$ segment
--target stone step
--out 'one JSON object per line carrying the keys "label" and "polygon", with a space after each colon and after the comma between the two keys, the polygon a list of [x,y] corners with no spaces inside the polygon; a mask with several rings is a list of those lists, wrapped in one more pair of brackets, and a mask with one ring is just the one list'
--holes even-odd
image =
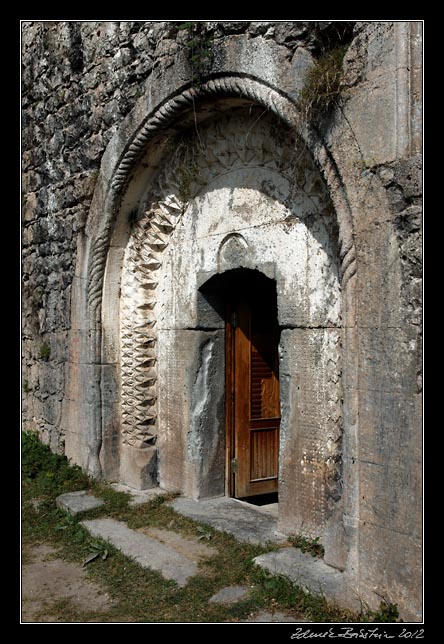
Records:
{"label": "stone step", "polygon": [[56,505],[61,509],[67,511],[74,516],[82,512],[88,511],[100,507],[104,505],[104,501],[98,498],[84,490],[80,491],[71,492],[60,495],[56,498]]}
{"label": "stone step", "polygon": [[[117,548],[125,555],[139,564],[144,568],[154,570],[162,574],[165,579],[174,581],[181,587],[185,586],[190,578],[198,573],[198,562],[207,547],[199,543],[200,551],[196,551],[197,544],[174,533],[170,539],[167,534],[169,531],[154,531],[156,538],[130,528],[123,522],[114,519],[106,518],[102,519],[86,520],[81,522],[92,536],[101,538],[107,541]],[[205,556],[211,556],[215,551],[211,548],[207,548],[208,552]],[[187,549],[187,541],[190,545]]]}
{"label": "stone step", "polygon": [[309,592],[326,596],[333,600],[340,601],[344,599],[344,590],[343,573],[333,568],[320,559],[293,547],[289,547],[263,554],[254,559],[255,564],[273,574],[279,574],[285,576],[298,586]]}
{"label": "stone step", "polygon": [[180,496],[169,503],[172,508],[180,514],[207,524],[216,529],[230,534],[241,541],[256,544],[264,544],[268,541],[276,543],[286,542],[286,537],[277,531],[277,518],[270,513],[261,510],[255,506],[231,498],[223,497],[197,501],[185,498]]}
{"label": "stone step", "polygon": [[132,507],[152,501],[155,497],[164,495],[168,493],[167,491],[161,488],[157,487],[144,490],[139,490],[123,484],[117,483],[111,483],[110,486],[113,489],[119,492],[125,492],[130,495],[130,499],[128,505]]}

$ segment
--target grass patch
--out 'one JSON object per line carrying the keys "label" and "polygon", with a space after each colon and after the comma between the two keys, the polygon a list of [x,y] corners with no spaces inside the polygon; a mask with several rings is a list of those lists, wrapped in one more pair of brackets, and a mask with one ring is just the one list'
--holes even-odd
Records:
{"label": "grass patch", "polygon": [[81,489],[89,489],[92,485],[92,480],[77,466],[70,464],[66,457],[52,453],[49,447],[42,444],[36,433],[30,432],[22,432],[22,493],[24,500],[39,498],[43,501],[51,499],[62,493]]}
{"label": "grass patch", "polygon": [[49,344],[47,343],[43,343],[40,347],[39,351],[39,355],[40,359],[44,361],[48,361],[50,357],[51,353],[51,348]]}
{"label": "grass patch", "polygon": [[128,493],[114,490],[113,488],[106,484],[98,482],[92,482],[91,490],[95,496],[99,497],[104,500],[105,505],[98,509],[100,512],[95,511],[95,513],[88,513],[88,518],[93,518],[94,514],[98,516],[104,513],[104,507],[105,509],[105,514],[110,517],[116,517],[128,511],[128,503],[131,499],[131,495]]}
{"label": "grass patch", "polygon": [[342,82],[343,72],[342,70],[343,60],[349,45],[340,45],[324,53],[314,64],[308,71],[300,96],[300,106],[309,121],[313,121],[317,120],[323,116],[336,104],[343,87]]}
{"label": "grass patch", "polygon": [[302,535],[297,535],[293,536],[290,536],[288,540],[295,547],[301,550],[302,552],[311,554],[313,557],[317,557],[322,558],[324,555],[324,549],[323,545],[319,541],[319,537],[312,539],[306,537]]}
{"label": "grass patch", "polygon": [[[32,545],[47,543],[57,548],[57,557],[83,565],[86,577],[97,583],[114,601],[105,612],[95,613],[81,610],[68,600],[62,599],[42,608],[39,616],[50,615],[57,621],[157,623],[168,622],[237,622],[262,609],[285,612],[318,622],[394,621],[395,609],[390,606],[376,613],[358,616],[328,604],[324,598],[308,594],[279,575],[272,575],[252,564],[255,557],[274,548],[270,543],[259,546],[239,542],[232,536],[178,514],[166,502],[176,495],[157,496],[148,503],[132,507],[128,505],[128,495],[91,480],[78,467],[70,465],[65,457],[55,455],[30,432],[23,435],[23,493],[22,530],[23,564],[29,563]],[[150,527],[173,531],[214,549],[214,554],[200,561],[197,573],[183,589],[154,571],[144,569],[103,540],[91,537],[80,523],[83,518],[111,517],[127,523],[128,527],[135,529]],[[55,506],[55,498],[61,493],[88,488],[106,501],[104,506],[74,517]],[[232,585],[243,585],[252,589],[244,599],[232,605],[209,604],[208,599],[221,588]]]}

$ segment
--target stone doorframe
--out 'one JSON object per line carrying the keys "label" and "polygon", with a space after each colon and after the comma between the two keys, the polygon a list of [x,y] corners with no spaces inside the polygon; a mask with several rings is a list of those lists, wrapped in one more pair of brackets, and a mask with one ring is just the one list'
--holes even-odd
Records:
{"label": "stone doorframe", "polygon": [[[290,92],[285,93],[259,76],[255,61],[250,62],[251,74],[237,68],[240,64],[226,56],[229,67],[198,87],[192,87],[171,67],[156,81],[150,79],[149,89],[111,140],[103,156],[84,236],[78,251],[76,275],[73,284],[71,345],[77,348],[68,369],[68,381],[81,395],[66,421],[66,453],[82,465],[92,476],[118,480],[122,457],[131,459],[141,473],[153,466],[151,454],[147,459],[146,445],[131,447],[122,452],[121,439],[119,388],[120,373],[119,350],[119,325],[116,314],[120,295],[120,280],[126,243],[129,237],[129,219],[140,201],[149,177],[153,176],[162,157],[166,138],[194,119],[199,120],[199,106],[212,104],[216,109],[224,109],[223,101],[239,101],[243,104],[259,105],[273,113],[303,139],[328,188],[338,221],[342,300],[344,376],[347,383],[344,393],[343,480],[345,485],[342,504],[332,519],[332,549],[328,548],[328,536],[324,538],[327,561],[331,550],[335,565],[344,569],[351,543],[349,538],[343,543],[342,515],[356,516],[358,474],[353,457],[358,435],[355,392],[357,366],[354,362],[354,313],[353,299],[356,265],[351,212],[341,173],[331,153],[314,131],[307,129]],[[147,366],[154,384],[156,376],[154,364]]]}
{"label": "stone doorframe", "polygon": [[[344,326],[348,327],[347,318],[352,312],[343,304],[351,301],[352,285],[356,267],[351,218],[345,193],[334,162],[324,146],[307,130],[302,127],[300,116],[294,104],[277,91],[271,89],[256,79],[246,79],[231,75],[212,80],[198,88],[188,88],[168,100],[138,127],[128,143],[114,168],[107,167],[107,152],[114,160],[116,155],[111,142],[104,157],[88,220],[83,279],[86,283],[84,319],[89,320],[87,354],[94,357],[90,365],[101,365],[101,375],[91,379],[94,392],[92,396],[94,411],[87,414],[94,421],[88,439],[88,470],[94,476],[113,472],[118,465],[111,462],[113,458],[111,454],[100,454],[109,424],[106,420],[107,411],[114,415],[114,410],[106,408],[118,401],[107,396],[112,380],[118,377],[107,368],[119,362],[119,340],[116,331],[114,303],[118,302],[123,255],[129,236],[128,220],[142,196],[140,192],[148,177],[157,167],[153,157],[160,157],[165,134],[177,131],[177,119],[186,112],[198,108],[199,102],[210,97],[214,100],[232,96],[258,104],[271,111],[300,135],[312,154],[328,187],[337,215],[341,269],[341,286],[344,300],[342,307]],[[161,226],[173,229],[165,207],[157,210],[151,221],[151,233],[156,237]],[[156,247],[154,241],[153,251],[147,261],[147,279],[151,267],[155,267],[162,249]],[[155,381],[155,367],[149,369],[148,377]],[[138,441],[126,440],[131,445]],[[143,408],[142,412],[145,417],[148,412]],[[113,423],[111,433],[116,432]]]}

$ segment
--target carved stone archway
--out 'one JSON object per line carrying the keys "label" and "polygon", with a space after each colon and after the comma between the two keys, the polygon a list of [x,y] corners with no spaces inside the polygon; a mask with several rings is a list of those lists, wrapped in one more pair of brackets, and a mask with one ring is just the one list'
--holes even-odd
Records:
{"label": "carved stone archway", "polygon": [[[358,31],[343,66],[349,74],[341,110],[335,110],[319,131],[307,127],[296,105],[312,55],[300,46],[293,54],[267,37],[229,36],[214,41],[214,59],[200,87],[191,87],[188,54],[179,47],[172,66],[158,59],[135,107],[114,134],[103,155],[85,230],[79,234],[76,270],[71,292],[71,321],[61,425],[65,435],[66,455],[95,475],[140,486],[154,480],[158,465],[149,457],[156,428],[159,381],[159,346],[164,346],[148,323],[151,318],[157,324],[161,290],[156,283],[166,265],[167,255],[187,217],[187,199],[174,200],[175,191],[168,179],[165,190],[155,184],[170,153],[167,145],[191,126],[201,131],[207,118],[243,107],[274,114],[280,125],[303,141],[327,189],[337,224],[341,311],[340,347],[343,390],[340,485],[332,487],[330,514],[321,535],[326,561],[342,571],[350,592],[376,608],[380,602],[373,589],[388,588],[388,594],[414,614],[420,602],[419,591],[411,586],[411,570],[419,580],[418,534],[411,528],[406,536],[402,531],[406,506],[417,499],[415,464],[405,462],[401,477],[391,468],[391,445],[406,437],[405,449],[418,444],[418,394],[408,337],[413,329],[405,330],[404,305],[405,255],[396,225],[399,215],[385,171],[403,172],[417,161],[410,158],[409,137],[402,137],[414,122],[408,81],[416,65],[399,65],[419,48],[408,36],[411,28],[397,25]],[[258,261],[253,242],[244,231],[230,229],[213,251],[219,263],[210,271],[223,272],[245,254],[253,269]],[[298,395],[290,365],[282,389],[289,408],[298,410]],[[299,471],[314,469],[318,461],[289,454],[289,464]],[[146,293],[139,293],[141,272],[131,276],[132,257],[147,267],[143,280]],[[198,339],[200,330],[195,328],[195,353],[207,360],[210,345]],[[335,363],[319,361],[320,373],[335,381],[337,376]],[[405,354],[392,359],[392,338],[400,339]],[[131,324],[125,327],[125,320],[140,321],[147,331],[145,339]],[[141,473],[135,480],[126,479],[126,463]],[[362,78],[355,80],[356,60],[366,65]],[[295,329],[280,321],[284,337],[295,336]],[[369,449],[377,451],[382,462],[368,461]],[[273,276],[272,264],[260,266],[265,275]],[[210,276],[204,271],[198,275],[197,288]],[[137,354],[137,369],[124,357]],[[294,346],[300,353],[309,345],[302,343]],[[356,270],[355,233],[359,264]],[[368,101],[368,87],[376,91]],[[201,198],[198,190],[191,201]],[[172,216],[179,205],[179,217]],[[322,342],[316,350],[322,356]],[[133,286],[135,298],[128,296]]]}
{"label": "carved stone archway", "polygon": [[[228,75],[210,80],[198,88],[186,87],[164,101],[132,126],[131,136],[126,140],[121,135],[109,147],[109,155],[105,154],[88,221],[85,252],[80,258],[79,305],[87,322],[81,348],[80,384],[88,390],[88,402],[80,412],[80,418],[87,418],[86,435],[82,442],[84,464],[93,475],[121,479],[124,471],[125,482],[138,487],[155,484],[158,453],[151,447],[156,438],[157,409],[156,336],[155,332],[156,274],[169,238],[186,209],[188,201],[200,191],[199,181],[189,181],[184,194],[184,186],[172,180],[161,170],[162,160],[170,154],[166,146],[185,128],[203,123],[210,112],[249,106],[274,115],[286,130],[300,142],[299,153],[313,160],[320,172],[334,206],[342,296],[342,313],[344,326],[352,312],[350,305],[356,268],[351,219],[346,195],[334,161],[318,138],[303,126],[296,106],[289,98],[256,78]],[[198,166],[197,177],[208,163],[196,145],[177,147],[170,172],[175,163],[182,164],[188,155],[191,166]],[[282,175],[292,172],[290,161],[280,159]],[[276,148],[268,151],[272,162],[276,164]],[[223,162],[217,156],[212,162],[213,169]],[[341,346],[346,353],[348,339],[344,336]],[[344,407],[353,408],[353,401],[344,400]],[[121,321],[116,313],[120,307]]]}

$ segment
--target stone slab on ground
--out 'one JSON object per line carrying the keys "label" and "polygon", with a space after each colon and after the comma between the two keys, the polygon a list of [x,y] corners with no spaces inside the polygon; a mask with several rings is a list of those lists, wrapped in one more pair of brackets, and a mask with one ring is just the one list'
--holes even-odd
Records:
{"label": "stone slab on ground", "polygon": [[217,603],[228,604],[236,602],[244,598],[249,592],[251,588],[244,586],[229,586],[223,588],[216,593],[209,599],[209,603]]}
{"label": "stone slab on ground", "polygon": [[104,505],[104,501],[98,498],[84,490],[82,491],[78,491],[66,493],[61,495],[56,498],[56,505],[61,509],[67,511],[72,515],[76,515],[82,512],[98,508]]}
{"label": "stone slab on ground", "polygon": [[82,525],[95,537],[99,537],[108,541],[117,548],[125,555],[139,563],[142,567],[157,571],[162,574],[165,579],[174,581],[181,587],[185,586],[189,578],[197,574],[197,563],[184,555],[169,545],[147,535],[129,528],[125,523],[112,519],[83,520]]}
{"label": "stone slab on ground", "polygon": [[180,514],[201,522],[205,523],[218,530],[229,533],[239,540],[244,542],[256,544],[263,544],[268,541],[276,543],[285,542],[287,538],[277,531],[277,519],[271,514],[261,511],[249,504],[225,497],[197,501],[185,498],[179,496],[168,504]]}
{"label": "stone slab on ground", "polygon": [[267,504],[260,506],[258,506],[258,509],[263,512],[266,512],[272,515],[277,519],[278,517],[278,512],[279,504],[277,503],[269,503],[271,504]]}
{"label": "stone slab on ground", "polygon": [[290,615],[286,614],[282,612],[276,612],[272,613],[267,611],[262,611],[258,613],[245,620],[239,620],[240,622],[251,623],[261,622],[264,623],[278,623],[301,622],[306,622],[305,618],[296,618]]}
{"label": "stone slab on ground", "polygon": [[145,534],[170,547],[188,559],[197,563],[201,559],[212,557],[218,553],[217,549],[204,543],[200,540],[196,539],[186,538],[180,534],[172,530],[160,529],[155,527],[147,526],[136,529],[136,531]]}
{"label": "stone slab on ground", "polygon": [[157,487],[144,490],[139,490],[123,484],[119,483],[112,483],[111,486],[113,489],[119,492],[125,492],[131,495],[131,499],[129,502],[129,506],[136,506],[150,501],[154,498],[158,496],[163,494],[167,494],[167,491],[161,488]]}
{"label": "stone slab on ground", "polygon": [[343,593],[343,574],[325,563],[322,559],[313,557],[308,553],[304,553],[296,548],[290,547],[274,552],[269,552],[258,556],[253,560],[257,565],[273,574],[280,574],[285,576],[293,582],[307,591],[316,594],[322,594],[334,600],[339,600]]}

